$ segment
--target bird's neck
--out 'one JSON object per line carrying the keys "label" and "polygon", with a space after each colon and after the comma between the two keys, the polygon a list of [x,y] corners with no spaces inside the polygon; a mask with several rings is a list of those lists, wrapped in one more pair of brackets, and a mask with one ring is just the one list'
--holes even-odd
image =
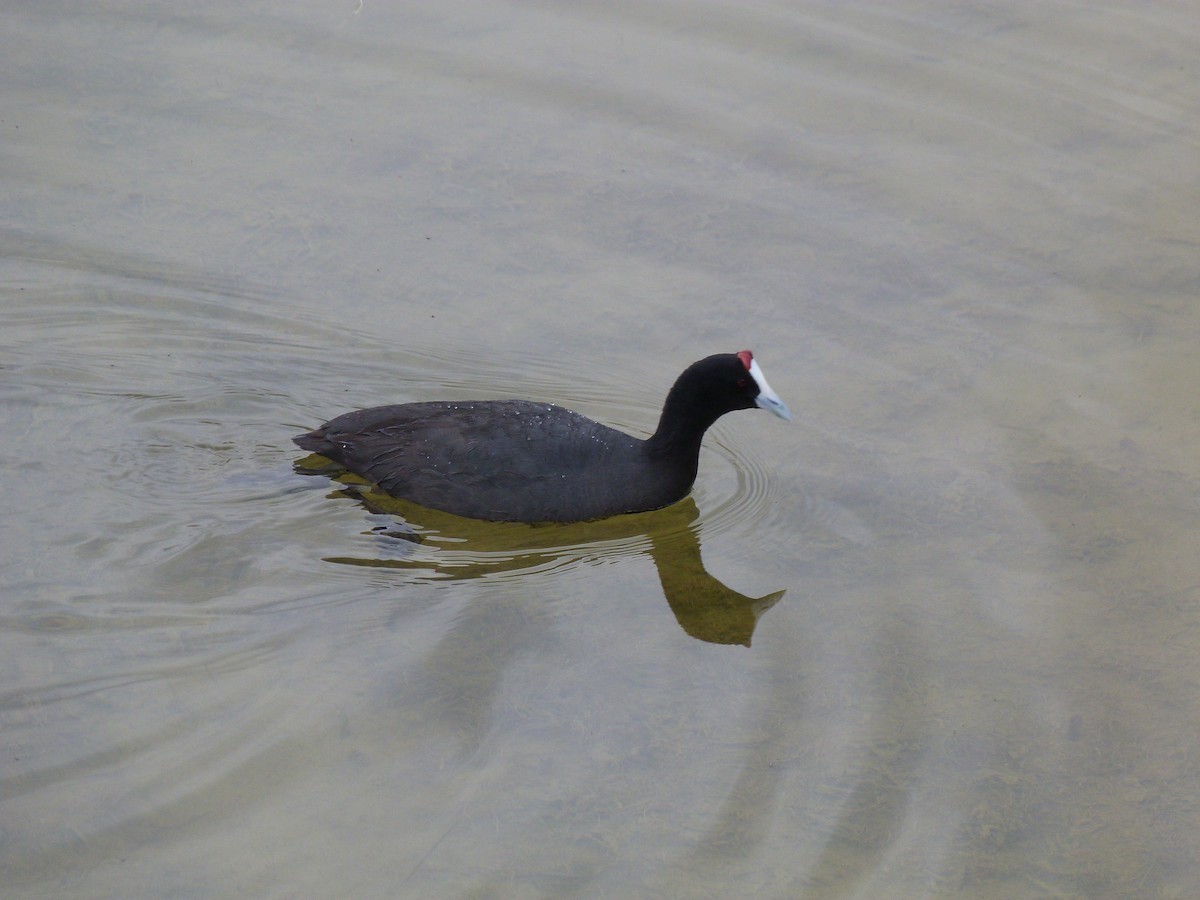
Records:
{"label": "bird's neck", "polygon": [[686,460],[693,468],[697,464],[701,442],[706,431],[719,417],[719,413],[713,414],[701,400],[694,388],[681,378],[672,388],[666,399],[656,432],[646,441],[647,452],[656,457],[669,457]]}

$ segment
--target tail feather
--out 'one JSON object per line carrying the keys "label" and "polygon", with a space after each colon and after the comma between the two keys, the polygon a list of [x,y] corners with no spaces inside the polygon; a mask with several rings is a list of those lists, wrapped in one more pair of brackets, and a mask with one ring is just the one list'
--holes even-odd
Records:
{"label": "tail feather", "polygon": [[318,429],[311,432],[295,436],[292,441],[302,449],[325,455],[335,447],[326,437],[323,429]]}

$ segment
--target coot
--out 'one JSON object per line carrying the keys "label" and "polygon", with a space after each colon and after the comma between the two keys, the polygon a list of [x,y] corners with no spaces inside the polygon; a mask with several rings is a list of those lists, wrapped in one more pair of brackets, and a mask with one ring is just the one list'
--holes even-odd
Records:
{"label": "coot", "polygon": [[667,396],[656,432],[643,441],[559,406],[520,400],[416,403],[378,407],[346,413],[293,440],[298,446],[326,457],[379,486],[388,494],[461,516],[496,521],[537,522],[574,522],[660,508],[682,499],[695,483],[701,439],[710,425],[727,412],[758,406],[788,420],[791,412],[770,387],[750,350],[712,356],[692,364],[679,376]]}

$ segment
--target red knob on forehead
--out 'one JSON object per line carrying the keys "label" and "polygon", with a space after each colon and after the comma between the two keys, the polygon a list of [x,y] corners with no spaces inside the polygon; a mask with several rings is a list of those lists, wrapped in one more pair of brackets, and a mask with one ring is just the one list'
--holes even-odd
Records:
{"label": "red knob on forehead", "polygon": [[744,350],[737,353],[738,357],[748,372],[750,370],[753,359],[753,355],[751,351],[747,350]]}

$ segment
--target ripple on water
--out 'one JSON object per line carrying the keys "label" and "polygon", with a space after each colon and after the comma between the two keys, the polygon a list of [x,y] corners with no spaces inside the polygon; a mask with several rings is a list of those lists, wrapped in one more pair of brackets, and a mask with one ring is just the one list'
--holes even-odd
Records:
{"label": "ripple on water", "polygon": [[[290,433],[350,407],[451,396],[528,396],[571,407],[642,435],[654,428],[670,377],[654,387],[623,371],[604,370],[588,382],[572,361],[554,357],[489,358],[453,347],[401,352],[369,335],[353,335],[354,354],[339,356],[336,367],[322,362],[328,348],[347,345],[346,333],[275,311],[284,307],[272,294],[132,262],[125,271],[96,272],[98,284],[36,297],[7,311],[7,393],[25,411],[14,416],[14,429],[50,446],[29,459],[64,475],[81,504],[103,497],[101,513],[83,529],[65,529],[85,558],[129,565],[169,559],[198,547],[207,535],[237,523],[229,512],[258,476],[270,496],[279,485],[265,469],[291,456]],[[769,477],[753,452],[727,437],[710,438],[705,446],[698,496],[705,498],[705,529],[741,528],[773,502]],[[596,537],[594,529],[540,549],[528,561],[530,570],[642,551],[644,537]],[[445,550],[441,554],[465,569],[496,560],[473,549]],[[61,273],[46,272],[46,282],[62,281]]]}
{"label": "ripple on water", "polygon": [[[516,577],[644,555],[655,540],[666,543],[686,534],[694,534],[702,522],[706,536],[749,531],[777,499],[767,469],[754,454],[724,440],[710,440],[702,455],[702,470],[696,495],[664,509],[590,522],[567,524],[536,524],[479,522],[423,508],[357,484],[340,493],[344,498],[357,500],[382,519],[370,533],[361,537],[354,555],[329,556],[331,562],[404,570],[431,580]],[[642,413],[657,416],[657,408],[647,406]]]}
{"label": "ripple on water", "polygon": [[[68,286],[16,298],[7,309],[2,335],[7,437],[21,472],[9,495],[25,526],[1,551],[27,590],[0,623],[5,636],[43,643],[5,670],[19,690],[2,695],[13,753],[5,786],[37,797],[35,807],[105,811],[74,823],[72,834],[46,832],[22,855],[30,872],[55,869],[62,858],[99,860],[125,851],[146,828],[168,828],[182,816],[213,816],[265,797],[305,761],[295,748],[314,726],[287,700],[327,690],[310,658],[329,654],[324,623],[376,633],[378,584],[349,565],[390,570],[386,586],[444,584],[469,579],[518,586],[521,579],[557,580],[563,592],[585,595],[595,567],[693,549],[700,517],[713,532],[742,528],[773,501],[764,467],[751,448],[718,430],[706,443],[696,501],[603,522],[547,527],[451,521],[421,508],[363,511],[342,498],[330,503],[330,483],[294,475],[292,435],[350,407],[440,398],[522,396],[558,403],[644,436],[654,427],[673,373],[656,385],[614,370],[578,371],[573,360],[490,357],[456,348],[400,349],[366,333],[309,322],[270,293],[137,265],[79,275],[73,266],[40,261],[42,283]],[[439,610],[432,608],[427,621],[405,620],[411,639],[436,644]],[[149,773],[134,792],[114,792],[112,774],[139,768]],[[279,670],[313,682],[303,688],[264,680]]]}
{"label": "ripple on water", "polygon": [[[385,522],[357,543],[354,553],[327,557],[339,563],[405,570],[432,579],[483,577],[508,578],[599,563],[645,553],[653,536],[663,541],[698,526],[701,515],[706,536],[747,530],[777,500],[767,468],[757,454],[733,437],[721,434],[726,426],[719,424],[706,438],[694,497],[700,506],[690,500],[664,510],[572,525],[526,525],[515,523],[479,523],[427,509],[373,492],[346,494],[363,501],[368,508],[404,521],[400,532]],[[400,387],[401,396],[381,397],[378,402],[403,402],[416,399],[524,397],[562,405],[644,438],[654,430],[674,374],[653,385],[626,372],[605,369],[589,380],[570,360],[553,357],[519,360],[519,366],[508,373],[505,359],[463,359],[452,353],[435,350],[427,352],[431,372],[438,372],[438,381],[431,384],[425,371],[420,382]],[[387,360],[381,360],[374,381],[395,391],[396,384]],[[743,411],[724,418],[722,423],[744,416],[764,415],[758,411]],[[325,418],[345,410],[343,405],[325,413]]]}
{"label": "ripple on water", "polygon": [[[139,583],[146,595],[160,595],[168,582],[176,599],[209,602],[280,559],[301,571],[319,572],[330,560],[406,570],[411,581],[536,576],[645,555],[653,540],[696,532],[701,514],[706,535],[749,530],[777,498],[762,460],[723,422],[706,439],[694,505],[605,523],[529,528],[440,521],[419,508],[403,512],[420,540],[396,540],[392,523],[346,540],[329,527],[334,515],[326,504],[296,499],[326,484],[293,476],[291,435],[349,408],[441,398],[520,396],[557,403],[645,437],[654,427],[675,370],[655,379],[619,369],[580,370],[576,360],[550,354],[521,356],[465,352],[462,347],[398,348],[372,335],[295,316],[274,292],[128,260],[78,276],[70,264],[62,271],[43,254],[41,281],[71,285],[15,304],[7,313],[6,392],[17,402],[12,431],[25,436],[29,472],[53,473],[57,542],[29,559],[73,583]],[[68,552],[80,565],[59,566],[54,556]],[[308,533],[315,545],[284,541]],[[277,519],[264,538],[263,517]]]}

